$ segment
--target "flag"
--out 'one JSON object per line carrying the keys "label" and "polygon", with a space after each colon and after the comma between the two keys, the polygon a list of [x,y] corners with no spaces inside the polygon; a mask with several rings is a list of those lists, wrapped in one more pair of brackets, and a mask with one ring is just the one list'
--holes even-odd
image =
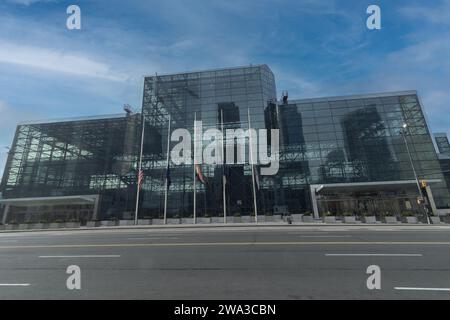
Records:
{"label": "flag", "polygon": [[140,170],[138,174],[138,185],[139,191],[142,187],[142,186],[144,178],[144,174],[143,170]]}
{"label": "flag", "polygon": [[255,167],[255,179],[256,185],[258,190],[260,190],[260,183],[259,168],[257,167]]}
{"label": "flag", "polygon": [[170,168],[170,166],[168,166],[166,170],[166,176],[167,188],[169,188],[171,184]]}
{"label": "flag", "polygon": [[201,183],[206,184],[206,179],[203,174],[201,168],[201,166],[197,164],[196,167],[196,174],[197,178]]}

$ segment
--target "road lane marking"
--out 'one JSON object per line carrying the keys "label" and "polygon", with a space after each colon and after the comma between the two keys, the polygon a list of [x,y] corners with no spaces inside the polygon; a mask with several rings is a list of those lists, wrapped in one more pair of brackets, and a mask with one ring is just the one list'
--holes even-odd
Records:
{"label": "road lane marking", "polygon": [[40,245],[18,246],[0,246],[0,250],[23,249],[37,249],[80,248],[104,248],[127,247],[173,247],[218,246],[307,246],[316,245],[320,246],[339,245],[355,245],[359,246],[376,245],[384,246],[387,245],[391,246],[395,245],[408,246],[450,246],[450,242],[355,242],[351,241],[339,242],[313,242],[304,241],[302,242],[212,242],[208,243],[204,242],[200,243],[129,243],[103,244],[83,244],[61,245]]}
{"label": "road lane marking", "polygon": [[421,257],[424,255],[420,254],[325,254],[325,256],[332,257],[336,257],[334,256],[341,257],[370,257],[374,256],[375,257]]}
{"label": "road lane marking", "polygon": [[63,255],[59,256],[40,256],[38,257],[44,259],[57,258],[119,258],[122,256],[118,255]]}
{"label": "road lane marking", "polygon": [[162,239],[169,240],[176,240],[180,238],[176,237],[142,237],[140,238],[127,238],[127,240],[158,240]]}
{"label": "road lane marking", "polygon": [[396,287],[393,289],[397,290],[412,291],[450,291],[450,288],[424,288],[406,287]]}
{"label": "road lane marking", "polygon": [[349,238],[353,236],[350,235],[338,235],[334,236],[330,235],[325,235],[323,236],[301,236],[301,238]]}
{"label": "road lane marking", "polygon": [[0,287],[26,287],[31,285],[29,283],[17,284],[1,284],[0,282]]}

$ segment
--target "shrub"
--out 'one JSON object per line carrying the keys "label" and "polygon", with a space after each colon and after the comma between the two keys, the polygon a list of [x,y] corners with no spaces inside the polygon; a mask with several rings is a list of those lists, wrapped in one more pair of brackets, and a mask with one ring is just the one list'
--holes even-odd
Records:
{"label": "shrub", "polygon": [[414,216],[414,212],[410,211],[404,211],[401,213],[402,217],[412,217]]}

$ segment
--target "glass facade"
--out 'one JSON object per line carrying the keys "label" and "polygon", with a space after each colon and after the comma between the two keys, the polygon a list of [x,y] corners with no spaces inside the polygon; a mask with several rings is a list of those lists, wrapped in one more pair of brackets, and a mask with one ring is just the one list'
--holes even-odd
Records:
{"label": "glass facade", "polygon": [[[397,206],[396,210],[406,210],[408,206],[394,205],[390,199],[403,199],[414,207],[418,192],[414,185],[403,190],[399,188],[398,192],[386,191],[386,187],[374,188],[361,192],[349,186],[373,182],[415,181],[405,142],[402,135],[403,124],[407,124],[406,138],[418,176],[422,179],[433,181],[433,194],[438,208],[446,208],[450,199],[447,185],[442,174],[434,147],[417,94],[413,91],[401,94],[387,94],[292,101],[287,104],[278,106],[284,146],[282,157],[282,177],[284,193],[296,195],[285,202],[289,204],[289,211],[299,207],[310,211],[310,197],[303,194],[311,192],[309,185],[342,184],[342,189],[334,189],[327,195],[322,195],[323,204],[322,211],[348,211],[357,212],[392,210],[392,205]],[[371,203],[357,201],[359,196],[365,199],[369,198]],[[383,201],[373,205],[374,196]],[[345,205],[344,200],[334,201],[338,198],[350,198]]]}
{"label": "glass facade", "polygon": [[[145,175],[140,213],[141,217],[160,217],[164,209],[165,177],[167,161],[167,135],[170,119],[171,132],[179,128],[189,129],[193,138],[194,120],[202,121],[203,131],[213,128],[222,129],[222,115],[224,129],[248,129],[248,119],[250,114],[252,128],[265,128],[264,109],[268,101],[276,101],[276,93],[274,75],[266,65],[159,76],[145,77],[143,109],[146,121],[156,130],[161,138],[161,144],[155,149],[144,148],[143,166]],[[171,180],[168,205],[168,217],[193,217],[194,204],[194,173],[193,165],[181,165],[170,168]],[[226,196],[228,215],[253,213],[251,170],[249,165],[248,164],[227,165],[228,185]],[[196,215],[200,217],[210,215],[223,216],[223,194],[222,189],[223,165],[202,165],[201,169],[208,182],[207,184],[196,183]],[[177,143],[173,141],[171,148]],[[210,141],[204,141],[205,146]]]}
{"label": "glass facade", "polygon": [[[420,178],[429,181],[437,208],[448,208],[450,201],[448,176],[444,177],[418,95],[413,91],[394,93],[277,102],[274,75],[266,65],[253,66],[145,77],[142,110],[141,114],[18,125],[1,184],[3,199],[98,195],[99,201],[97,212],[91,207],[77,206],[57,210],[75,212],[75,217],[87,219],[132,218],[135,209],[142,117],[146,120],[142,164],[144,174],[139,205],[139,219],[162,217],[164,210],[168,133],[180,128],[187,129],[193,138],[195,119],[202,122],[204,132],[209,129],[248,129],[250,118],[252,129],[280,129],[280,170],[276,176],[260,176],[256,165],[258,181],[256,195],[259,214],[326,212],[336,213],[349,212],[359,214],[392,211],[417,210],[417,189],[407,146],[410,150],[413,164]],[[248,163],[199,166],[208,183],[196,182],[196,216],[224,216],[223,175],[227,177],[225,200],[228,215],[250,215],[254,212],[251,167]],[[194,216],[194,164],[171,165],[167,212],[168,217],[187,218]],[[30,208],[11,208],[11,212],[17,215],[27,212],[51,212],[47,206]],[[169,147],[170,151],[179,141],[172,141]],[[317,192],[316,186],[321,186],[322,192]],[[402,126],[407,123],[406,133]]]}
{"label": "glass facade", "polygon": [[[59,122],[24,124],[17,127],[13,145],[9,154],[2,182],[3,198],[8,199],[75,196],[73,195],[100,195],[99,214],[103,217],[134,211],[136,166],[140,128],[140,119],[138,115],[127,117],[122,115],[117,117],[70,120]],[[70,213],[72,219],[93,219],[93,207],[86,205],[70,205],[64,208],[59,205],[55,208],[44,205],[15,208],[11,210],[19,217],[28,217],[36,222],[58,218]]]}
{"label": "glass facade", "polygon": [[435,139],[438,149],[439,153],[443,155],[447,155],[450,156],[450,143],[447,134],[443,133],[438,133],[436,134],[435,135]]}

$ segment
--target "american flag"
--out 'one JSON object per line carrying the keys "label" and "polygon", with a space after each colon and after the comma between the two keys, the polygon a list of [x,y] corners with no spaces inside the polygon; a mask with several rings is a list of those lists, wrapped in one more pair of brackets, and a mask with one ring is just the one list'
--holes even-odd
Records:
{"label": "american flag", "polygon": [[138,174],[138,188],[141,189],[142,187],[143,182],[144,178],[144,174],[143,170],[140,170]]}

